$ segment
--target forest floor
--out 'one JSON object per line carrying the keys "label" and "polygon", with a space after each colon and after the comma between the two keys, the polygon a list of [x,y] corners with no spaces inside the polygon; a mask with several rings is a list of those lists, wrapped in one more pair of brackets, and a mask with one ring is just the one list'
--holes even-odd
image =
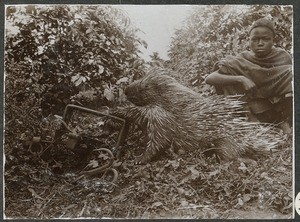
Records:
{"label": "forest floor", "polygon": [[[43,145],[43,153],[40,153],[41,147],[36,144],[31,145],[22,141],[12,133],[7,132],[5,147],[5,167],[4,176],[5,206],[4,213],[7,218],[17,219],[24,218],[50,219],[57,218],[160,218],[168,219],[172,218],[213,219],[217,218],[228,219],[279,219],[292,217],[293,191],[293,158],[292,139],[287,139],[286,143],[273,152],[256,160],[240,159],[230,162],[218,162],[215,157],[205,158],[198,151],[182,153],[180,156],[173,153],[169,153],[145,165],[138,165],[134,164],[135,157],[141,154],[143,150],[136,141],[139,136],[131,135],[124,146],[121,157],[113,160],[112,167],[117,171],[109,171],[93,175],[80,174],[85,166],[96,167],[110,158],[108,154],[88,150],[84,144],[71,149],[62,144]],[[113,139],[103,137],[97,147],[113,148]]]}

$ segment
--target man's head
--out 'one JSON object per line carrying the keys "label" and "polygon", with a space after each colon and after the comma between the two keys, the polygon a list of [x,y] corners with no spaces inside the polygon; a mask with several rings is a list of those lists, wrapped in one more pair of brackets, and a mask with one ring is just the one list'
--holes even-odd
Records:
{"label": "man's head", "polygon": [[263,18],[254,22],[250,29],[250,47],[251,49],[257,57],[264,57],[268,55],[271,51],[272,50],[275,33],[274,23],[272,21],[265,18]]}

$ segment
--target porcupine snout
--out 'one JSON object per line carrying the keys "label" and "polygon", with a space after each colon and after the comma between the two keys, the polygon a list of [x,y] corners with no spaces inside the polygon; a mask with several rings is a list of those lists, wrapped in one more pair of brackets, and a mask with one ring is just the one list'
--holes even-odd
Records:
{"label": "porcupine snout", "polygon": [[138,87],[136,87],[136,83],[134,82],[132,83],[125,88],[125,94],[128,100],[134,104],[138,106],[143,106],[143,102],[141,98],[140,97],[140,93]]}

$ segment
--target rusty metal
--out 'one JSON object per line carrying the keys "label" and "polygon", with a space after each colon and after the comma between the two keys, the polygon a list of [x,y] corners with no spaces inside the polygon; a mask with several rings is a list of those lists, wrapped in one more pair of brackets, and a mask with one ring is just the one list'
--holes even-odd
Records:
{"label": "rusty metal", "polygon": [[35,154],[39,156],[42,154],[43,150],[43,146],[41,144],[41,137],[33,137],[31,141],[30,140],[29,149],[30,153]]}
{"label": "rusty metal", "polygon": [[78,143],[81,139],[81,136],[77,134],[73,133],[68,133],[67,135],[68,139],[66,141],[66,146],[67,148],[72,150],[73,149],[75,148]]}
{"label": "rusty metal", "polygon": [[[119,122],[122,124],[120,129],[118,133],[117,141],[114,147],[116,149],[122,146],[124,142],[127,135],[129,124],[123,119],[113,115],[83,107],[71,104],[68,104],[65,109],[63,115],[60,120],[60,128],[55,131],[54,138],[51,139],[51,141],[47,140],[42,140],[41,137],[34,137],[29,143],[29,150],[32,154],[40,156],[55,144],[64,141],[67,148],[71,150],[73,149],[82,141],[84,142],[87,137],[76,133],[70,129],[68,125],[70,121],[74,111],[79,111],[85,113],[91,114],[97,116],[103,116]],[[118,176],[118,172],[114,169],[112,167],[115,157],[111,150],[104,148],[94,149],[93,152],[105,152],[109,157],[108,161],[101,166],[87,170],[86,167],[78,174],[80,175],[77,180],[82,178],[84,176],[91,176],[96,174],[103,173],[103,177],[108,173],[113,174],[112,183],[113,183],[117,180]],[[117,153],[117,158],[119,158],[119,153]],[[42,146],[46,145],[45,148]],[[96,141],[98,139],[93,139]]]}
{"label": "rusty metal", "polygon": [[80,174],[80,175],[85,174],[83,175],[87,175],[89,176],[97,174],[101,172],[103,172],[108,169],[112,166],[114,160],[114,156],[112,152],[108,149],[104,148],[99,148],[101,149],[92,150],[95,151],[100,151],[104,152],[110,156],[108,157],[110,157],[108,161],[109,161],[109,162],[100,167],[89,170],[83,170]]}
{"label": "rusty metal", "polygon": [[[70,131],[70,130],[67,125],[69,122],[72,115],[73,111],[77,110],[82,112],[85,113],[89,113],[98,116],[105,116],[122,123],[122,126],[119,132],[117,142],[115,146],[115,148],[117,148],[122,145],[123,145],[126,135],[126,130],[127,132],[128,125],[125,120],[125,119],[112,115],[102,112],[94,110],[88,108],[75,105],[71,104],[70,104],[66,106],[66,107],[63,114],[63,119],[62,117],[64,128],[65,128]],[[61,135],[57,135],[55,136],[59,136]]]}

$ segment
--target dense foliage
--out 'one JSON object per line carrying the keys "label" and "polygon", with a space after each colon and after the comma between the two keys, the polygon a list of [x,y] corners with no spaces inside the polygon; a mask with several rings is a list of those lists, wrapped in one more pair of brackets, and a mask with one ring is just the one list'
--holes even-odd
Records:
{"label": "dense foliage", "polygon": [[256,20],[263,17],[270,17],[275,23],[277,34],[275,38],[275,46],[283,48],[290,52],[292,48],[292,16],[293,14],[291,6],[273,6],[269,5],[237,6],[233,7],[229,5],[212,5],[210,6],[199,6],[186,21],[184,27],[178,30],[173,39],[169,53],[170,59],[167,66],[178,72],[177,78],[182,80],[185,83],[191,86],[200,86],[199,90],[206,93],[211,93],[213,89],[204,83],[205,77],[212,72],[214,64],[226,55],[235,55],[240,52],[248,49],[248,31],[252,23]]}
{"label": "dense foliage", "polygon": [[[127,83],[140,76],[142,72],[143,61],[138,56],[138,48],[141,43],[146,44],[136,36],[137,29],[131,27],[130,20],[122,12],[112,7],[106,6],[99,7],[93,6],[37,6],[15,7],[11,6],[7,8],[6,16],[8,25],[6,34],[5,53],[6,89],[8,93],[6,100],[11,103],[15,99],[21,102],[31,97],[42,98],[42,108],[45,115],[61,111],[66,103],[70,102],[70,98],[80,91],[90,90],[100,98],[98,102],[107,103],[119,102],[122,98],[122,90],[119,86]],[[23,90],[13,93],[12,87]]]}

